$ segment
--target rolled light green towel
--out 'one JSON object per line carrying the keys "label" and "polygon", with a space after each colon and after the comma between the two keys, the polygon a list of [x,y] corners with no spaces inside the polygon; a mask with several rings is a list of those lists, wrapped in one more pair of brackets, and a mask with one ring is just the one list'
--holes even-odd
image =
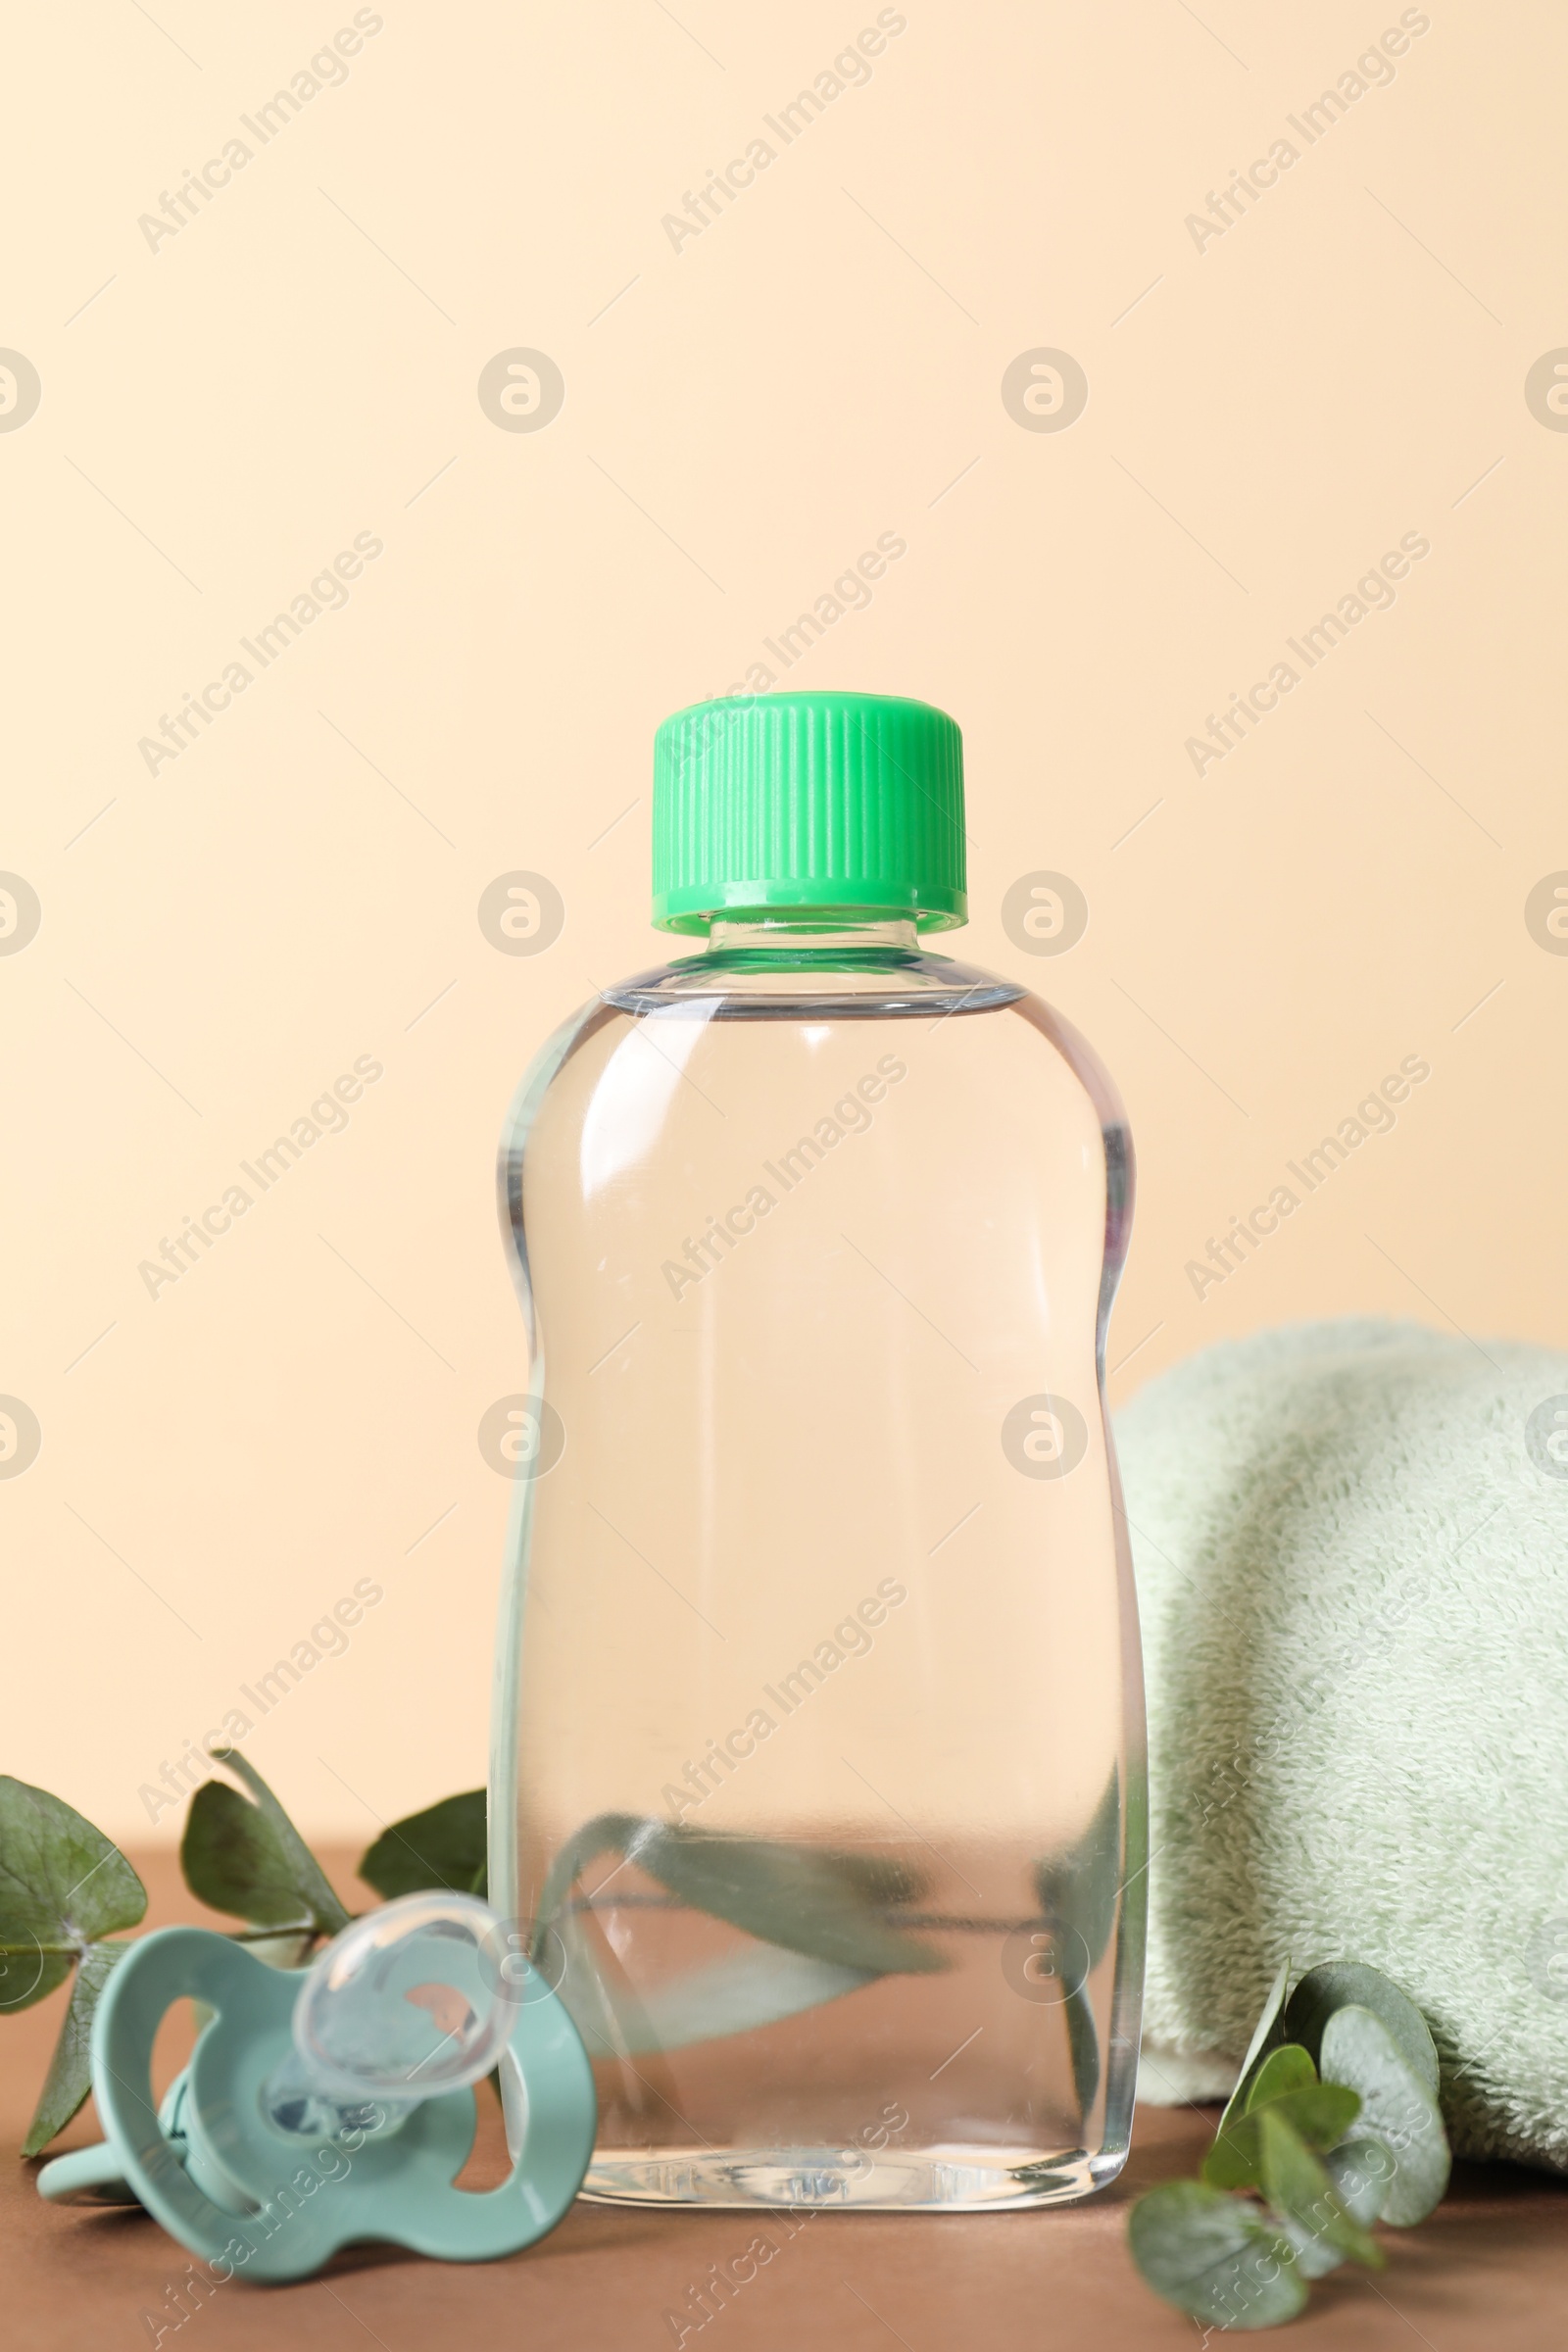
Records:
{"label": "rolled light green towel", "polygon": [[1372,1319],[1287,1328],[1214,1346],[1150,1384],[1118,1417],[1117,1434],[1143,1624],[1151,1740],[1151,1922],[1141,2097],[1163,2104],[1227,2088],[1276,1969],[1346,1957],[1375,1964],[1410,1993],[1430,2021],[1443,2061],[1443,2103],[1456,2152],[1568,2169],[1568,1354]]}

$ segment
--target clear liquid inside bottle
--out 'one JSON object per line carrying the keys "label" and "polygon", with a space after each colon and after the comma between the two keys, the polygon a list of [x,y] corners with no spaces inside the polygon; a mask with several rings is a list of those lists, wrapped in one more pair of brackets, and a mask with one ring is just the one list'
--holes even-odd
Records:
{"label": "clear liquid inside bottle", "polygon": [[502,1200],[532,1350],[497,1665],[490,1887],[571,2006],[595,2063],[602,2122],[585,2194],[636,2202],[995,2209],[1073,2200],[1113,2178],[1125,2156],[1136,2070],[1145,1880],[1144,1742],[1135,1602],[1102,1395],[1104,1328],[1127,1242],[1131,1151],[1110,1082],[1071,1028],[1019,987],[917,950],[912,924],[835,917],[716,926],[709,949],[606,993],[552,1039],[521,1088],[502,1146]]}

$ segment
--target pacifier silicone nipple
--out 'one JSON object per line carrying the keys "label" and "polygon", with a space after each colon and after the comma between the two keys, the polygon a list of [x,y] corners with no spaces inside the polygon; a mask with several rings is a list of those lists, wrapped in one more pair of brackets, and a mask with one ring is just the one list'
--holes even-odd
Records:
{"label": "pacifier silicone nipple", "polygon": [[404,1897],[350,1924],[317,1959],[301,1987],[292,2013],[293,2051],[268,2078],[262,2091],[265,2112],[280,2130],[310,2138],[396,2128],[419,2101],[479,2081],[492,2071],[510,2036],[517,1991],[512,1981],[516,1961],[499,1941],[496,1916],[474,1896],[429,1892]]}

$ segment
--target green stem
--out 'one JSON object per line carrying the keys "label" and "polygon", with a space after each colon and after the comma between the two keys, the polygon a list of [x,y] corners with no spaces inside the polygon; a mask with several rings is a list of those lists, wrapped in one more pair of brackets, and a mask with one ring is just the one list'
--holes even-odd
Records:
{"label": "green stem", "polygon": [[[82,1939],[70,1943],[33,1941],[23,1944],[0,1942],[0,1961],[15,1958],[59,1957],[80,1960],[96,1939]],[[322,1933],[311,1919],[301,1920],[276,1926],[254,1926],[243,1930],[227,1931],[228,1939],[243,1943],[271,1940],[290,1936],[316,1938]]]}
{"label": "green stem", "polygon": [[308,1936],[314,1940],[322,1933],[311,1920],[304,1920],[279,1927],[254,1927],[237,1931],[223,1931],[229,1940],[244,1943],[274,1939],[285,1936]]}

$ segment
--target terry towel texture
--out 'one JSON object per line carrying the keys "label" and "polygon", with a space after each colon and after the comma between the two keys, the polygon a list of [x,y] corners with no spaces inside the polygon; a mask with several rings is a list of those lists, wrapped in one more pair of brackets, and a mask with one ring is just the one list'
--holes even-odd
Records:
{"label": "terry towel texture", "polygon": [[[1511,2157],[1568,2172],[1568,1356],[1530,1345],[1466,1342],[1411,1325],[1350,1320],[1280,1330],[1215,1346],[1150,1384],[1116,1421],[1140,1599],[1151,1736],[1151,1912],[1143,2098],[1212,2094],[1233,2077],[1275,1970],[1343,1957],[1374,1963],[1405,1989],[1428,2017],[1442,2057],[1444,2106],[1456,2154]],[[1555,1396],[1564,1415],[1554,1444],[1550,1415],[1530,1417]]]}

